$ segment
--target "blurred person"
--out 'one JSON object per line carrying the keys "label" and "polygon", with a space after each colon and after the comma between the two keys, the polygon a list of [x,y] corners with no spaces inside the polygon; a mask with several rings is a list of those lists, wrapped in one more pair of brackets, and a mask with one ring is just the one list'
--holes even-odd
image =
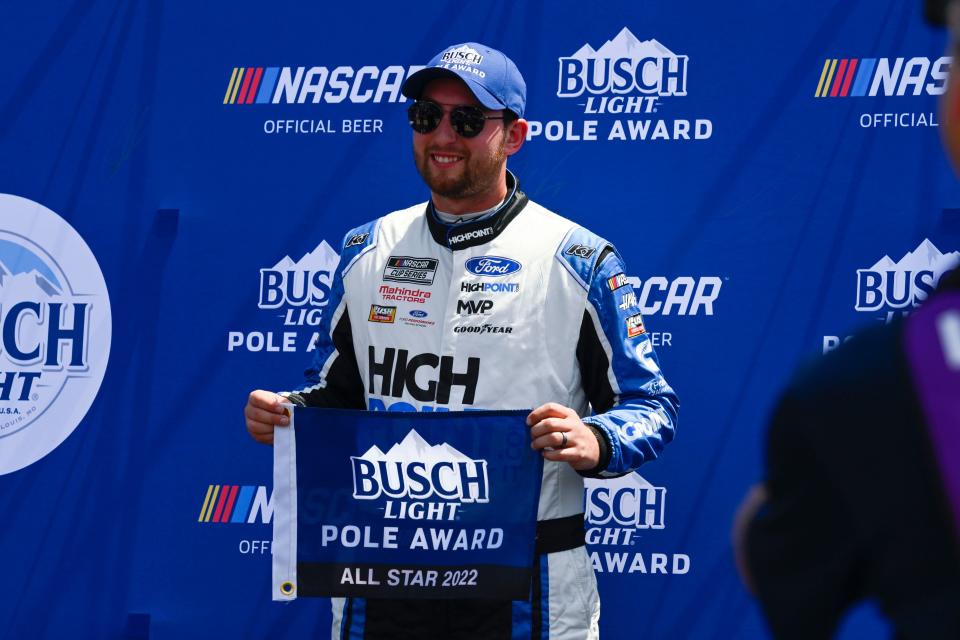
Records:
{"label": "blurred person", "polygon": [[[733,534],[737,568],[746,587],[757,597],[775,638],[831,638],[846,611],[859,600],[874,599],[893,627],[896,638],[934,640],[960,639],[960,269],[944,273],[935,292],[912,315],[861,331],[854,338],[797,373],[776,406],[767,435],[765,482],[752,488],[737,511]],[[954,168],[960,168],[960,73],[954,63],[941,104],[941,135]],[[960,3],[928,2],[927,18],[951,22],[951,47],[956,62]]]}

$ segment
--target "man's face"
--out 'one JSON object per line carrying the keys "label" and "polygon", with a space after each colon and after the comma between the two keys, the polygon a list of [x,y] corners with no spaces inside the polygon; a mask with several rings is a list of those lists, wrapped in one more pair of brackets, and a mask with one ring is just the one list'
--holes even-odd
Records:
{"label": "man's face", "polygon": [[[448,201],[463,203],[472,201],[483,202],[491,192],[496,192],[504,178],[506,154],[504,150],[505,134],[502,120],[488,120],[480,134],[472,138],[460,137],[450,125],[450,108],[461,105],[473,105],[483,108],[463,82],[452,78],[442,78],[430,82],[423,91],[421,99],[436,102],[444,109],[444,115],[438,128],[426,134],[413,133],[413,148],[417,169],[433,193]],[[484,110],[487,115],[501,116],[503,111]]]}

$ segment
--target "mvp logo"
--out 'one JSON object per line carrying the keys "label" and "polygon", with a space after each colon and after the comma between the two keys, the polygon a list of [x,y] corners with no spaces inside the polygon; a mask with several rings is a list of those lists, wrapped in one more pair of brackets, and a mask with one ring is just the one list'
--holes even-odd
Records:
{"label": "mvp logo", "polygon": [[461,315],[488,315],[493,306],[493,301],[487,300],[457,300],[457,313]]}

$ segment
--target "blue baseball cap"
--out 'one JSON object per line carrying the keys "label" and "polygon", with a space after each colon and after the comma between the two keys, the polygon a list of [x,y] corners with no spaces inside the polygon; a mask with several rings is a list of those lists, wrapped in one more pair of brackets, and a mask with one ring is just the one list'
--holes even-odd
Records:
{"label": "blue baseball cap", "polygon": [[470,42],[447,47],[433,58],[426,67],[410,75],[403,84],[401,90],[404,96],[414,100],[419,99],[427,83],[434,79],[442,77],[455,77],[463,81],[482,105],[491,110],[509,109],[519,117],[523,116],[526,99],[526,85],[516,65],[504,53],[478,43]]}

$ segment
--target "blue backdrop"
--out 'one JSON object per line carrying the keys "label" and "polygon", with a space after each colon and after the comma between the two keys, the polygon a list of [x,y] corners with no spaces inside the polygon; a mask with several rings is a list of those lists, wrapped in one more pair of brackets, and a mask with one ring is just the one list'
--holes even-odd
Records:
{"label": "blue backdrop", "polygon": [[[905,312],[960,247],[960,191],[939,147],[936,102],[946,77],[945,35],[922,24],[920,3],[900,0],[814,0],[806,3],[616,2],[373,3],[254,3],[81,0],[50,5],[20,2],[0,6],[0,191],[42,204],[71,224],[90,247],[109,291],[111,334],[108,364],[95,401],[71,435],[33,464],[0,476],[0,637],[325,637],[330,619],[327,602],[302,599],[285,606],[270,601],[271,451],[247,438],[240,411],[251,388],[288,388],[305,366],[316,317],[307,312],[322,304],[340,238],[351,226],[428,198],[413,166],[399,79],[448,44],[476,39],[508,52],[525,75],[534,136],[509,163],[532,199],[615,241],[637,286],[665,373],[683,401],[678,435],[660,460],[640,470],[632,496],[648,507],[633,524],[592,524],[607,638],[762,638],[766,633],[758,610],[737,580],[728,543],[732,512],[749,485],[760,477],[764,420],[794,365],[835,345],[859,325]],[[623,58],[640,71],[624,90],[603,82],[604,65]],[[870,610],[861,610],[844,627],[845,637],[867,637],[883,627]],[[0,209],[0,232],[23,223],[14,209]],[[59,245],[47,231],[37,242],[54,257]],[[595,70],[589,86],[577,69]],[[1,408],[20,407],[15,393]],[[43,436],[41,419],[28,428]]]}

